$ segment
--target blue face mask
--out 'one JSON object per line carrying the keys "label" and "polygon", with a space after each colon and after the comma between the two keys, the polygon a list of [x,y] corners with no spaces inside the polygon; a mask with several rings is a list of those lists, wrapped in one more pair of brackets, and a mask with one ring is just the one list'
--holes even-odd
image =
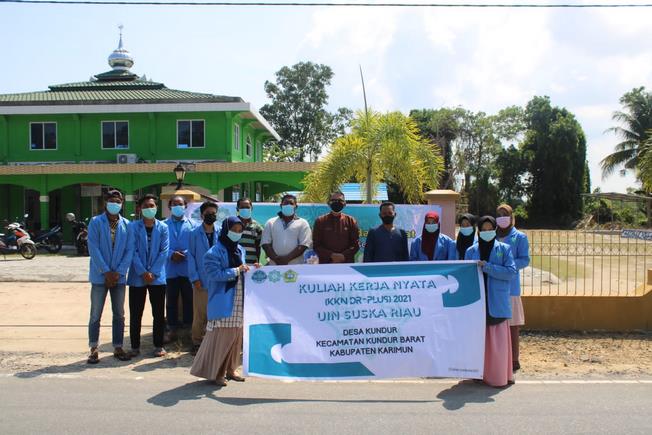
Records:
{"label": "blue face mask", "polygon": [[117,215],[121,211],[122,205],[123,204],[112,202],[108,202],[106,205],[106,209],[109,214],[113,215]]}
{"label": "blue face mask", "polygon": [[293,216],[295,212],[295,206],[293,205],[287,204],[289,205],[282,205],[281,208],[282,214],[287,217]]}
{"label": "blue face mask", "polygon": [[425,224],[425,228],[427,232],[432,233],[436,232],[439,228],[439,224]]}
{"label": "blue face mask", "polygon": [[244,219],[250,219],[252,214],[252,212],[250,208],[244,208],[239,210],[239,216]]}
{"label": "blue face mask", "polygon": [[234,242],[238,242],[241,238],[242,237],[242,233],[239,233],[229,230],[227,234],[227,236],[230,240]]}
{"label": "blue face mask", "polygon": [[474,228],[472,227],[461,227],[459,231],[463,236],[469,236],[473,234],[474,230]]}
{"label": "blue face mask", "polygon": [[480,231],[479,235],[481,239],[487,242],[489,242],[493,240],[496,236],[496,232],[495,230],[492,230],[488,231]]}
{"label": "blue face mask", "polygon": [[171,214],[175,217],[180,218],[184,216],[185,210],[185,206],[180,205],[176,205],[171,208]]}
{"label": "blue face mask", "polygon": [[148,219],[152,219],[156,216],[157,210],[156,206],[152,208],[149,208],[141,209],[142,216]]}

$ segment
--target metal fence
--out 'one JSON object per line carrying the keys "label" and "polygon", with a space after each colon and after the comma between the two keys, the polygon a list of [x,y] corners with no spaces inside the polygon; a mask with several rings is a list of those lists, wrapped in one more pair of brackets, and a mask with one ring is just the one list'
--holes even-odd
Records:
{"label": "metal fence", "polygon": [[530,266],[521,271],[522,294],[527,295],[540,296],[557,295],[580,296],[632,296],[645,294],[648,283],[648,269],[652,269],[652,241],[644,239],[652,233],[633,231],[589,231],[525,230],[530,243]]}

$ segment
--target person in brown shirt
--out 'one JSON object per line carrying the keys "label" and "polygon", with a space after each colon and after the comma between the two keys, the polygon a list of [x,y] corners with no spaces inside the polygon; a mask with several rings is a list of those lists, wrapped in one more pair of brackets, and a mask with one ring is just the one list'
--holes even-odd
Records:
{"label": "person in brown shirt", "polygon": [[329,201],[331,212],[325,215],[318,217],[315,221],[313,231],[313,248],[319,258],[319,263],[323,264],[328,263],[353,263],[355,255],[359,248],[359,229],[356,220],[351,216],[342,213],[343,208],[347,205],[344,194],[340,190],[331,194]]}

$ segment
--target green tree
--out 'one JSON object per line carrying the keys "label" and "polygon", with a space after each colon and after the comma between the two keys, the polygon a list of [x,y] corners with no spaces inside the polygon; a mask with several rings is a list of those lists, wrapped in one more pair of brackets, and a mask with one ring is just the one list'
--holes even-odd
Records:
{"label": "green tree", "polygon": [[586,141],[582,128],[573,115],[565,109],[551,106],[549,97],[534,97],[527,105],[525,109],[527,130],[523,144],[523,150],[528,161],[530,180],[528,188],[528,213],[530,221],[549,226],[567,225],[581,216],[582,209],[582,194],[586,188],[585,170],[586,166]]}
{"label": "green tree", "polygon": [[513,145],[508,146],[510,147],[501,150],[495,160],[495,166],[497,174],[497,185],[500,195],[500,201],[508,203],[514,207],[523,202],[522,198],[525,194],[527,190],[526,176],[528,169],[528,162],[522,151]]}
{"label": "green tree", "polygon": [[615,151],[601,161],[603,179],[612,174],[614,170],[621,166],[626,170],[634,170],[638,178],[639,161],[650,146],[645,146],[651,136],[652,128],[652,93],[646,91],[644,87],[638,87],[624,94],[619,100],[624,110],[614,112],[612,119],[622,124],[606,130],[617,135],[622,141],[615,146]]}
{"label": "green tree", "polygon": [[335,140],[329,153],[313,172],[308,174],[304,182],[306,186],[304,196],[308,201],[323,202],[328,198],[329,194],[343,183],[354,180],[374,189],[381,180],[396,184],[408,203],[421,203],[425,190],[436,187],[443,170],[443,158],[437,149],[425,139],[420,136],[415,121],[399,112],[380,113],[369,110],[368,113],[358,112],[352,123],[351,132]]}
{"label": "green tree", "polygon": [[327,88],[330,84],[334,74],[329,66],[310,62],[302,62],[289,67],[285,66],[276,72],[275,83],[265,81],[265,92],[272,102],[261,107],[261,113],[271,124],[282,138],[279,142],[272,141],[267,144],[265,155],[268,160],[279,161],[304,161],[307,157],[311,160],[316,160],[325,146],[344,133],[352,114],[349,109],[340,108],[334,113],[327,112],[328,97]]}

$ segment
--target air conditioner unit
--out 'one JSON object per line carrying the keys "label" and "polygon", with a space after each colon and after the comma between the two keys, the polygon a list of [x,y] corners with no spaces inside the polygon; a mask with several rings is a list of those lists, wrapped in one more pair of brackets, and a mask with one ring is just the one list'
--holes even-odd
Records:
{"label": "air conditioner unit", "polygon": [[136,154],[117,154],[117,163],[122,164],[132,164],[136,163],[138,158]]}

